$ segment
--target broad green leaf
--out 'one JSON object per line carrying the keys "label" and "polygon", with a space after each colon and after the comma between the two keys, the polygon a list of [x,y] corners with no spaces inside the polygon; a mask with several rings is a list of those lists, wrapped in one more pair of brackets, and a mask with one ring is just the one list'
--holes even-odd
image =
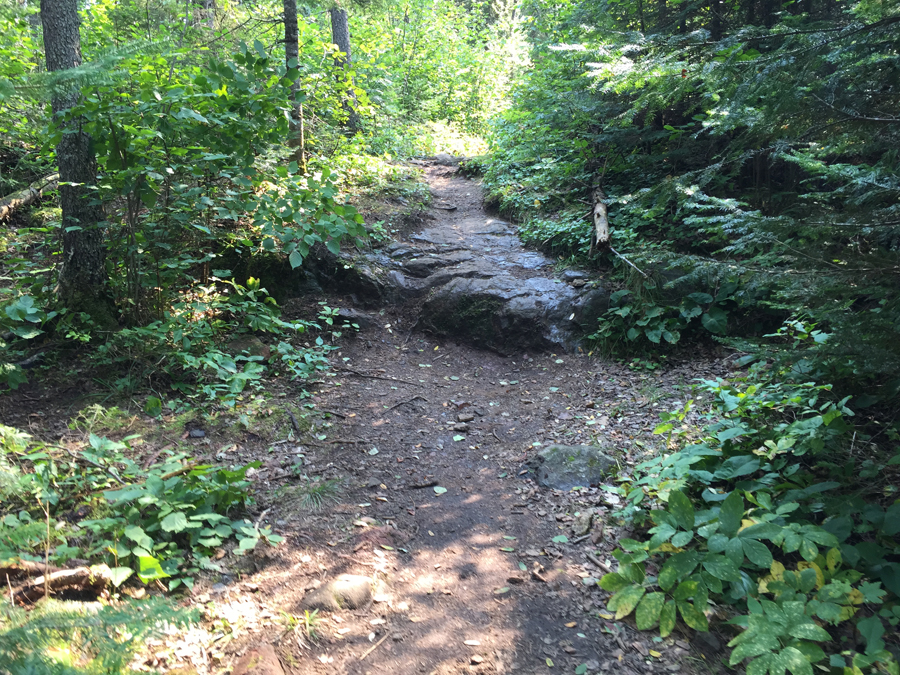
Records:
{"label": "broad green leaf", "polygon": [[692,628],[699,631],[704,632],[708,632],[708,622],[706,616],[692,604],[685,601],[677,602],[677,607],[682,618],[687,625]]}
{"label": "broad green leaf", "polygon": [[614,593],[620,590],[630,584],[629,580],[620,574],[616,573],[609,573],[600,578],[599,585],[606,591]]}
{"label": "broad green leaf", "polygon": [[615,618],[618,620],[630,614],[635,608],[645,593],[645,588],[638,585],[631,585],[617,592],[607,603],[607,608],[612,611],[616,611]]}
{"label": "broad green leaf", "polygon": [[712,575],[717,578],[724,581],[740,581],[740,575],[737,567],[731,560],[724,556],[718,555],[708,555],[703,562],[703,568]]}
{"label": "broad green leaf", "polygon": [[885,642],[881,639],[885,632],[884,626],[881,620],[876,614],[858,622],[856,628],[866,641],[866,654],[870,655],[882,650],[885,648]]}
{"label": "broad green leaf", "polygon": [[684,530],[692,530],[694,526],[695,518],[694,508],[689,498],[682,491],[672,491],[669,496],[668,506],[668,510],[675,519],[677,525]]}
{"label": "broad green leaf", "polygon": [[718,307],[710,307],[701,317],[701,321],[704,327],[711,332],[717,334],[724,334],[727,329],[727,323],[728,315],[726,311]]}
{"label": "broad green leaf", "polygon": [[672,537],[671,542],[673,546],[681,548],[685,546],[690,543],[693,538],[693,531],[679,531]]}
{"label": "broad green leaf", "polygon": [[715,533],[708,539],[707,546],[708,550],[712,553],[720,553],[724,552],[729,541],[728,537],[719,533]]}
{"label": "broad green leaf", "polygon": [[183,512],[179,511],[175,511],[166,516],[160,523],[161,526],[164,531],[177,533],[186,529],[188,524],[187,518]]}
{"label": "broad green leaf", "polygon": [[783,627],[761,614],[750,614],[748,618],[748,625],[746,629],[728,643],[728,647],[734,647],[729,660],[730,665],[736,665],[746,658],[750,658],[771,652],[780,648],[781,644],[779,638],[784,635]]}
{"label": "broad green leaf", "polygon": [[170,576],[162,568],[159,561],[154,556],[138,556],[139,567],[137,572],[138,576],[142,582],[146,583],[153,580],[163,578]]}
{"label": "broad green leaf", "polygon": [[723,501],[720,508],[719,519],[720,525],[719,532],[729,537],[736,536],[740,527],[744,512],[744,501],[739,491],[735,490]]}
{"label": "broad green leaf", "polygon": [[658,592],[653,592],[645,595],[638,605],[636,611],[636,625],[639,630],[646,630],[652,628],[658,621],[665,602],[665,594]]}
{"label": "broad green leaf", "polygon": [[676,607],[674,601],[667,601],[660,612],[659,624],[660,622],[660,635],[663,637],[667,637],[674,629],[676,621]]}
{"label": "broad green leaf", "polygon": [[684,601],[694,596],[699,586],[697,580],[687,580],[682,582],[681,582],[673,594],[673,599],[677,601]]}
{"label": "broad green leaf", "polygon": [[736,537],[731,539],[726,546],[725,553],[726,557],[738,567],[740,567],[744,559],[744,554],[742,542],[740,538]]}
{"label": "broad green leaf", "polygon": [[772,554],[766,545],[759,541],[751,539],[743,539],[743,551],[747,558],[754,564],[766,569],[771,567],[773,560]]}
{"label": "broad green leaf", "polygon": [[689,575],[696,567],[699,561],[699,555],[693,551],[685,551],[671,556],[660,571],[658,578],[658,583],[661,588],[666,591],[670,589],[674,584]]}
{"label": "broad green leaf", "polygon": [[812,666],[804,654],[794,647],[787,647],[773,657],[770,667],[770,672],[782,672],[786,669],[795,675],[813,675],[813,671]]}
{"label": "broad green leaf", "polygon": [[111,569],[111,581],[115,587],[118,587],[134,573],[133,569],[126,567],[116,567]]}

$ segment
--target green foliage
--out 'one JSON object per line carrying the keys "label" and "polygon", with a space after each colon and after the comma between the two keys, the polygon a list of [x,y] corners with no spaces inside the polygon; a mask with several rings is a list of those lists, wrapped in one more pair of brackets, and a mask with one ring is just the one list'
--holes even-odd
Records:
{"label": "green foliage", "polygon": [[[663,415],[663,422],[655,431],[676,451],[645,461],[622,479],[626,504],[620,516],[649,526],[646,540],[624,539],[615,553],[620,568],[599,581],[602,587],[614,594],[606,605],[619,619],[634,612],[638,629],[658,627],[663,637],[673,630],[678,616],[691,629],[707,631],[706,607],[710,603],[733,605],[731,624],[743,629],[731,642],[731,666],[751,658],[747,673],[808,673],[831,652],[830,665],[897,672],[898,664],[880,639],[900,595],[900,565],[892,559],[900,549],[900,502],[895,503],[897,472],[892,458],[881,456],[871,444],[866,458],[854,459],[846,454],[848,446],[868,439],[851,425],[847,401],[829,398],[830,386],[791,381],[789,370],[756,368],[745,381],[703,381],[699,388],[711,402],[704,427],[692,431],[687,423],[694,401],[689,401],[683,410]],[[833,646],[846,622],[867,637],[865,649],[857,652]]]}
{"label": "green foliage", "polygon": [[[260,541],[275,546],[282,538],[234,515],[250,501],[247,471],[261,465],[257,462],[233,468],[199,464],[183,453],[171,452],[145,469],[130,457],[133,436],[117,442],[90,433],[87,445],[78,452],[59,456],[58,447],[32,443],[28,436],[4,426],[5,445],[0,469],[9,492],[0,526],[0,559],[42,559],[46,547],[51,548],[50,561],[63,562],[75,556],[108,563],[113,570],[114,585],[118,586],[134,574],[144,583],[167,578],[169,589],[193,585],[193,576],[201,569],[218,569],[211,556],[229,540],[237,541],[237,555],[254,549]],[[11,470],[11,458],[22,470]],[[51,539],[47,541],[47,521]]]}
{"label": "green foliage", "polygon": [[608,352],[624,354],[641,353],[667,345],[673,345],[679,342],[696,318],[706,331],[715,335],[728,333],[729,315],[734,304],[731,294],[736,288],[737,284],[725,284],[714,297],[706,292],[693,292],[683,297],[678,305],[660,305],[650,299],[641,301],[629,290],[620,290],[610,295],[610,308],[599,319],[598,331],[587,336],[588,340],[595,341]]}
{"label": "green foliage", "polygon": [[[526,240],[560,254],[587,253],[592,190],[601,185],[607,197],[613,247],[642,269],[669,269],[674,291],[708,292],[722,282],[737,282],[736,302],[744,311],[727,325],[731,335],[759,336],[788,316],[800,314],[832,336],[811,358],[828,379],[889,401],[900,392],[900,356],[895,329],[900,311],[894,273],[897,263],[897,119],[863,111],[896,109],[898,78],[896,6],[876,10],[873,3],[758,5],[725,1],[713,8],[695,4],[622,2],[605,3],[528,1],[522,4],[530,39],[532,68],[512,87],[512,105],[493,122],[490,159],[484,181],[491,199],[502,211],[523,221]],[[624,277],[628,266],[610,252],[600,258]],[[722,322],[709,315],[703,324],[721,336]],[[650,337],[665,329],[674,336],[673,326],[656,325]]]}
{"label": "green foliage", "polygon": [[11,606],[4,600],[0,606],[0,658],[4,671],[12,675],[96,675],[128,672],[128,665],[145,640],[162,636],[169,627],[185,628],[198,619],[197,612],[185,610],[162,598],[152,598],[142,602],[130,602],[107,606],[46,600],[30,611]]}

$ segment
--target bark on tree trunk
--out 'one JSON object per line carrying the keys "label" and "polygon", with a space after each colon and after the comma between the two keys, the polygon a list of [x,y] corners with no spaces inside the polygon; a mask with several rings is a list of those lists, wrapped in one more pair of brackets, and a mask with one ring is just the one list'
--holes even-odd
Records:
{"label": "bark on tree trunk", "polygon": [[[350,66],[352,59],[350,36],[347,12],[343,8],[335,7],[330,10],[332,29],[332,40],[343,55],[335,58],[335,63],[339,68],[346,69]],[[349,114],[347,127],[351,131],[355,131],[358,126],[359,118],[355,110],[355,96],[352,92],[348,96],[352,102],[350,105],[344,104]]]}
{"label": "bark on tree trunk", "polygon": [[713,40],[718,41],[722,39],[723,35],[723,25],[722,14],[724,7],[721,0],[713,0],[711,4],[711,36]]}
{"label": "bark on tree trunk", "polygon": [[[65,90],[57,92],[50,98],[55,122],[62,127],[63,133],[56,150],[59,169],[60,203],[62,210],[62,251],[57,292],[62,303],[70,309],[89,313],[98,326],[109,327],[115,325],[114,308],[108,285],[108,277],[105,265],[104,233],[98,225],[103,215],[101,207],[96,203],[92,188],[96,182],[96,163],[91,137],[82,130],[80,120],[63,120],[64,114],[77,102],[79,94],[76,84],[69,84]],[[43,29],[47,71],[67,70],[81,64],[79,21],[76,0],[41,0],[41,18]]]}
{"label": "bark on tree trunk", "polygon": [[[299,45],[297,7],[296,0],[283,0],[283,11],[286,66],[288,69],[297,68],[299,64]],[[297,145],[296,158],[304,174],[306,170],[305,135],[302,104],[298,100],[300,87],[298,79],[292,82],[290,89],[292,114],[291,125],[292,137],[288,144],[292,146]]]}

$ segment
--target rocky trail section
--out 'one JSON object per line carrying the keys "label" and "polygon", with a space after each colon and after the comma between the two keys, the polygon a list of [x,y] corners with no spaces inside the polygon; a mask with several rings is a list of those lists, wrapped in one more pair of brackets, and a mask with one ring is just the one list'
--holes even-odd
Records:
{"label": "rocky trail section", "polygon": [[425,171],[434,197],[431,223],[421,230],[372,252],[354,256],[347,254],[325,258],[315,270],[320,282],[329,289],[351,295],[357,306],[380,307],[409,303],[418,306],[418,324],[438,335],[445,335],[508,354],[518,349],[572,349],[586,327],[596,326],[596,318],[607,308],[609,294],[600,281],[587,281],[585,273],[570,270],[554,276],[554,262],[541,253],[524,249],[511,223],[489,216],[482,208],[480,187],[444,166],[430,164]]}

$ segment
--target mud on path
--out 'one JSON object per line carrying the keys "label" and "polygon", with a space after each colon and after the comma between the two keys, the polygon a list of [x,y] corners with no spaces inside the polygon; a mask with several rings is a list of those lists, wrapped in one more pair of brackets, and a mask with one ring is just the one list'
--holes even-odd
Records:
{"label": "mud on path", "polygon": [[[364,575],[376,580],[373,601],[360,608],[321,613],[315,642],[302,632],[285,633],[261,621],[233,645],[236,652],[259,641],[274,641],[287,671],[298,673],[523,673],[617,672],[622,673],[676,672],[689,667],[691,644],[676,634],[662,643],[613,621],[604,604],[608,596],[594,581],[617,565],[610,553],[623,533],[606,518],[619,499],[603,486],[567,493],[537,487],[524,463],[547,443],[612,443],[624,472],[653,450],[658,413],[683,402],[692,378],[724,373],[725,365],[712,357],[652,372],[637,371],[581,353],[507,349],[505,354],[475,348],[450,336],[415,330],[421,319],[406,306],[387,306],[369,315],[363,330],[334,355],[336,374],[314,392],[315,407],[331,416],[316,428],[311,443],[299,444],[306,475],[346,479],[339,501],[318,514],[292,514],[283,501],[272,500],[268,519],[288,540],[243,584],[216,588],[220,602],[248,597],[271,616],[283,612],[302,616],[304,596],[340,574]],[[432,165],[427,172],[438,202],[457,206],[456,211],[438,210],[431,226],[392,246],[394,251],[421,245],[437,247],[442,262],[427,270],[430,274],[480,270],[454,279],[511,277],[528,290],[556,288],[550,260],[522,248],[509,225],[494,220],[481,209],[478,185]],[[344,307],[358,299],[347,294],[334,302]],[[570,300],[578,294],[565,289],[560,295]]]}

